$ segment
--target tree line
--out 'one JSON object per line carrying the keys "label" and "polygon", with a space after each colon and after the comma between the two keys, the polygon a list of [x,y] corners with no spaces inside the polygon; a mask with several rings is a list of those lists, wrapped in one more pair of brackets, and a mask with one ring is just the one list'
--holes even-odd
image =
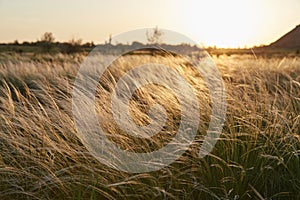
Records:
{"label": "tree line", "polygon": [[[13,51],[19,53],[27,52],[50,53],[63,53],[70,54],[84,52],[88,52],[92,50],[96,46],[93,41],[84,43],[83,44],[82,39],[75,39],[73,38],[67,42],[60,42],[56,41],[54,36],[52,32],[45,32],[40,39],[35,42],[24,42],[20,43],[16,40],[12,43],[0,44],[0,51]],[[152,31],[146,32],[146,36],[148,43],[146,44],[140,43],[142,42],[135,41],[130,44],[125,44],[119,43],[112,45],[112,37],[110,34],[107,41],[103,44],[97,45],[98,49],[104,53],[116,53],[121,50],[123,51],[125,50],[132,49],[132,47],[139,48],[147,48],[152,45],[160,44],[161,47],[165,46],[171,46],[163,43],[162,36],[164,33],[156,27]],[[193,51],[198,49],[194,46],[190,46],[189,44],[181,44],[173,46],[176,49],[187,51]]]}

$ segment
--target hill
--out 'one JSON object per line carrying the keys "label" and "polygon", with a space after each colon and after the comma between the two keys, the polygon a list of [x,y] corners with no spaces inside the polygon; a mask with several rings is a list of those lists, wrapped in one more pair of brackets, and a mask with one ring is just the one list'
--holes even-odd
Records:
{"label": "hill", "polygon": [[300,25],[298,25],[292,30],[284,35],[276,41],[270,44],[268,47],[274,48],[287,49],[300,49]]}

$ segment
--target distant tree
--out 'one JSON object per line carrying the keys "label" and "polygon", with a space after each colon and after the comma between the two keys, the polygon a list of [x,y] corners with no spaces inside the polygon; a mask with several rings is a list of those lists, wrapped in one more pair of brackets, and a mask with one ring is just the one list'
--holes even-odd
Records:
{"label": "distant tree", "polygon": [[41,40],[41,42],[50,43],[54,43],[55,39],[53,35],[54,34],[50,32],[46,32],[42,35]]}
{"label": "distant tree", "polygon": [[41,39],[40,44],[41,42],[42,51],[45,52],[49,53],[54,49],[54,45],[53,44],[55,40],[54,35],[53,37],[53,33],[49,32],[46,32],[42,35]]}
{"label": "distant tree", "polygon": [[163,32],[160,30],[159,30],[157,26],[154,29],[153,27],[153,32],[149,33],[148,31],[146,32],[147,40],[150,44],[158,44],[162,42],[162,38]]}
{"label": "distant tree", "polygon": [[33,44],[27,41],[23,41],[22,45],[31,45]]}
{"label": "distant tree", "polygon": [[16,40],[12,43],[15,45],[19,45],[19,44],[18,40]]}

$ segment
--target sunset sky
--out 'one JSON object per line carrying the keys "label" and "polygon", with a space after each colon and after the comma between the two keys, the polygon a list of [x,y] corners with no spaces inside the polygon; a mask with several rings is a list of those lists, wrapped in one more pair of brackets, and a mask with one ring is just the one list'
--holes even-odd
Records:
{"label": "sunset sky", "polygon": [[[175,31],[183,34],[191,38],[198,43],[208,46],[216,45],[219,47],[240,47],[264,44],[269,44],[293,28],[300,23],[300,0],[247,0],[243,1],[233,0],[206,0],[204,1],[190,0],[183,1],[173,0],[91,0],[87,1],[79,0],[0,0],[0,43],[7,42],[12,42],[17,39],[19,41],[35,41],[39,39],[44,32],[52,32],[57,41],[67,41],[73,38],[81,38],[84,42],[93,41],[96,43],[101,43],[108,38],[109,33],[113,35],[139,28],[159,27]],[[144,42],[146,37],[136,39]],[[122,42],[126,43],[126,41],[117,41]]]}

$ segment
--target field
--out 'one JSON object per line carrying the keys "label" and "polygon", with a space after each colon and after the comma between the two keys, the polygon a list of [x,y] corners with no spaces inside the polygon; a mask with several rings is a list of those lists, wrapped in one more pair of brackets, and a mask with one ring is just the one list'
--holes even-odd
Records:
{"label": "field", "polygon": [[145,173],[127,173],[110,168],[93,157],[78,137],[72,114],[72,91],[77,71],[86,55],[81,54],[71,55],[56,54],[52,55],[42,54],[31,55],[11,53],[1,53],[0,59],[0,199],[154,199],[300,199],[300,57],[279,57],[267,58],[244,55],[219,56],[213,58],[224,80],[227,98],[227,107],[226,120],[219,140],[211,153],[203,158],[198,158],[198,151],[207,129],[210,118],[210,102],[207,89],[203,81],[189,65],[171,55],[167,56],[134,55],[117,60],[110,69],[99,81],[96,103],[98,121],[106,132],[109,139],[128,151],[149,152],[166,145],[175,134],[181,119],[178,101],[173,94],[164,87],[149,85],[136,92],[130,102],[130,113],[135,123],[141,126],[149,124],[149,107],[155,103],[161,104],[167,112],[167,120],[163,130],[156,136],[146,140],[128,136],[118,128],[109,109],[110,98],[115,82],[134,65],[158,60],[176,70],[189,82],[196,94],[200,109],[200,121],[195,141],[187,151],[173,163],[161,170]]}

